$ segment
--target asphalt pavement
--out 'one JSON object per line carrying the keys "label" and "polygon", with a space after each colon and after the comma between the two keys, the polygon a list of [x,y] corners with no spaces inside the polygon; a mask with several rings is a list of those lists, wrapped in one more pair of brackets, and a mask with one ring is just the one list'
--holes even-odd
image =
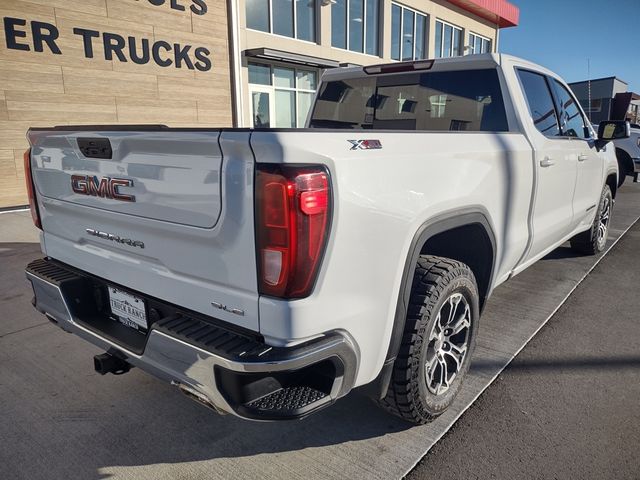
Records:
{"label": "asphalt pavement", "polygon": [[640,479],[640,222],[633,227],[577,288],[567,301],[499,377],[469,409],[408,476],[408,480],[429,479]]}

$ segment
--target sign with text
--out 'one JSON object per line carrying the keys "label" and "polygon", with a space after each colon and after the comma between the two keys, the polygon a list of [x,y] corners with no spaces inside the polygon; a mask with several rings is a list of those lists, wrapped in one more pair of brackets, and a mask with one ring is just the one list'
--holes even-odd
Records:
{"label": "sign with text", "polygon": [[171,127],[192,128],[233,127],[233,97],[227,0],[0,0],[0,208],[28,205],[23,156],[28,146],[25,133],[29,128],[68,125],[164,124]]}
{"label": "sign with text", "polygon": [[[101,45],[105,61],[117,60],[124,63],[129,62],[142,65],[152,62],[161,67],[183,68],[205,72],[212,69],[211,52],[207,47],[174,42],[164,39],[151,40],[147,38],[137,38],[133,35],[126,36],[106,31],[100,31],[79,26],[71,29],[82,46],[85,58],[93,59],[96,44]],[[58,42],[60,32],[57,26],[47,22],[34,20],[28,21],[24,18],[5,16],[3,20],[6,48],[13,50],[43,52],[47,51],[58,56],[64,53]],[[168,5],[172,10],[186,12],[188,7],[180,0],[145,0],[153,6]],[[190,0],[189,11],[200,16],[207,14],[208,8],[205,0]]]}

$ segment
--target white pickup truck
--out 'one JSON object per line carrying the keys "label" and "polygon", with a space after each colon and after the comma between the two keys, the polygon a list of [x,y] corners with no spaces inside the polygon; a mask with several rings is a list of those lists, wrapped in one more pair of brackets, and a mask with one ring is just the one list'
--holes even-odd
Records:
{"label": "white pickup truck", "polygon": [[639,182],[638,178],[640,174],[640,126],[632,123],[629,137],[614,141],[615,150],[618,162],[619,176],[618,187],[622,186],[627,176],[633,177],[634,181]]}
{"label": "white pickup truck", "polygon": [[598,140],[571,91],[557,75],[535,64],[505,55],[485,55],[330,70],[324,76],[305,129],[192,129],[151,126],[60,127],[31,129],[25,161],[33,220],[40,229],[43,257],[29,264],[26,273],[35,293],[33,305],[53,322],[106,351],[93,359],[98,373],[125,373],[133,365],[171,382],[189,396],[217,410],[257,421],[300,418],[326,407],[359,386],[390,411],[411,422],[424,423],[440,415],[453,402],[470,362],[483,308],[493,289],[568,240],[578,251],[593,255],[604,248],[617,185],[617,163],[611,139],[628,136],[628,125],[618,121],[601,123]]}

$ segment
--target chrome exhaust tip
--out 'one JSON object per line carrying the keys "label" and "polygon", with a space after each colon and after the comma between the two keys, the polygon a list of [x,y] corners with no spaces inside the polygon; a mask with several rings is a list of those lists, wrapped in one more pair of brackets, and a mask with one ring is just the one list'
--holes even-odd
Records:
{"label": "chrome exhaust tip", "polygon": [[174,380],[170,384],[177,387],[184,395],[202,405],[212,410],[221,415],[226,415],[227,413],[216,406],[207,396],[190,386],[180,382]]}

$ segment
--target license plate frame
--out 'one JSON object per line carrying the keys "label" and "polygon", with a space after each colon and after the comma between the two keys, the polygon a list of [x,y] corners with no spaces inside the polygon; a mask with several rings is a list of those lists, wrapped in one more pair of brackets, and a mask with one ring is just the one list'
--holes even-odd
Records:
{"label": "license plate frame", "polygon": [[148,319],[146,301],[141,297],[133,294],[120,288],[109,285],[107,287],[109,299],[109,305],[112,315],[118,322],[127,327],[145,334],[148,332]]}

